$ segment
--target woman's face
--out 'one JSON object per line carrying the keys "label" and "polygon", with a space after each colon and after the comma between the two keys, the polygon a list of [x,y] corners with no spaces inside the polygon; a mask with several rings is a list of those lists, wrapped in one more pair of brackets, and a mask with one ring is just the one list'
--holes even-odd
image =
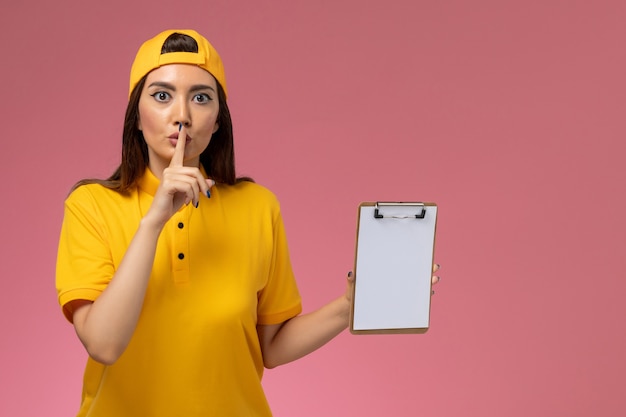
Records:
{"label": "woman's face", "polygon": [[179,123],[184,125],[187,135],[184,163],[187,166],[199,166],[199,156],[207,147],[212,135],[218,128],[217,119],[219,111],[217,84],[213,76],[203,69],[193,65],[183,64],[169,64],[156,69],[148,74],[139,101],[138,109],[139,115],[138,127],[142,132],[148,147],[150,169],[160,179],[163,169],[168,166],[173,155],[179,131]]}

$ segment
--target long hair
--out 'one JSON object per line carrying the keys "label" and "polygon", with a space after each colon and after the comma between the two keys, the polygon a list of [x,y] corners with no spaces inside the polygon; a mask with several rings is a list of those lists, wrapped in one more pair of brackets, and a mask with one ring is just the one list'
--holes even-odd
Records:
{"label": "long hair", "polygon": [[[122,149],[121,162],[119,166],[110,177],[104,180],[98,179],[84,179],[75,184],[72,190],[82,185],[96,183],[121,193],[126,193],[136,186],[149,164],[148,148],[142,133],[138,128],[139,114],[138,110],[140,97],[144,86],[147,75],[145,75],[132,90],[125,115],[122,139]],[[241,181],[254,181],[248,177],[236,178],[235,167],[232,122],[223,87],[216,81],[218,94],[219,110],[217,121],[219,128],[212,136],[208,146],[200,155],[200,162],[209,177],[217,182],[232,185]],[[174,33],[167,38],[161,50],[161,54],[173,52],[198,52],[198,45],[192,37],[178,33]]]}

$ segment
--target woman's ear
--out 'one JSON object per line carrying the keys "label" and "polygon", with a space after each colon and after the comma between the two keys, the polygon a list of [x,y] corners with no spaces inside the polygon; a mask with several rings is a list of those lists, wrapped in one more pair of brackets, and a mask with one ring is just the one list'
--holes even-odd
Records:
{"label": "woman's ear", "polygon": [[[214,128],[213,132],[212,132],[213,134],[217,132],[219,129],[219,123],[216,122]],[[141,130],[140,128],[139,130]]]}

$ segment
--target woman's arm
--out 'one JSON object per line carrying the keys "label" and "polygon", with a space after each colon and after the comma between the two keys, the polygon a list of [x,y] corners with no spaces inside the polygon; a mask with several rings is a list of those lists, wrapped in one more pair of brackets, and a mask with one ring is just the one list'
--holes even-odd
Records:
{"label": "woman's arm", "polygon": [[334,300],[313,312],[297,316],[281,324],[273,325],[261,325],[257,326],[265,367],[272,368],[285,364],[300,358],[316,350],[334,338],[348,326],[349,322],[352,279],[350,277],[346,294]]}
{"label": "woman's arm", "polygon": [[185,143],[185,133],[183,129],[169,167],[163,171],[160,184],[150,208],[141,222],[108,286],[93,303],[83,300],[74,301],[69,307],[73,314],[74,327],[79,338],[92,358],[104,364],[113,364],[125,350],[137,325],[153,265],[159,236],[165,224],[183,204],[198,202],[200,193],[205,194],[210,186],[197,167],[183,167]]}
{"label": "woman's arm", "polygon": [[[345,294],[313,312],[297,316],[281,324],[273,325],[258,325],[257,329],[263,355],[264,365],[268,368],[273,368],[290,362],[300,358],[316,350],[331,340],[349,326],[350,309],[354,283],[354,279],[349,272],[347,288]],[[433,275],[432,280],[433,285],[439,282],[439,276]],[[433,273],[440,269],[436,263],[433,267]]]}
{"label": "woman's arm", "polygon": [[70,309],[74,310],[73,317],[73,323],[77,334],[89,354],[94,360],[106,364],[113,364],[124,351],[135,329],[141,310],[153,263],[157,243],[161,228],[150,224],[144,219],[141,223],[133,239],[130,244],[120,265],[109,285],[93,303],[80,300],[74,301]]}

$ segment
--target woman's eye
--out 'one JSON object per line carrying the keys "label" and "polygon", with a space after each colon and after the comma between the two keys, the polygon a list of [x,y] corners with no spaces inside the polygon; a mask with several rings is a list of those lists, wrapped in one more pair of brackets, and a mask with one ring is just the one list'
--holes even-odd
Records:
{"label": "woman's eye", "polygon": [[156,101],[162,102],[168,100],[170,97],[169,93],[161,91],[152,94],[152,97],[154,97]]}
{"label": "woman's eye", "polygon": [[210,96],[207,94],[203,94],[205,93],[201,94],[198,94],[194,96],[193,101],[199,103],[204,103],[208,102],[212,100]]}

